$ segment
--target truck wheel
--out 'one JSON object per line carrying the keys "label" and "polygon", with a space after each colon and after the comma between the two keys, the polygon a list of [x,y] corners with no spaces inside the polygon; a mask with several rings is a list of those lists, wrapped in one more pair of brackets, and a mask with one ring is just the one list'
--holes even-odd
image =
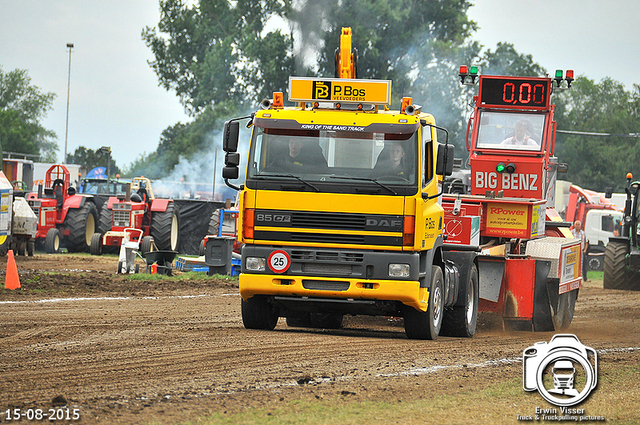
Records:
{"label": "truck wheel", "polygon": [[629,289],[630,283],[630,274],[626,266],[627,244],[613,241],[607,244],[604,260],[604,264],[603,287],[606,289]]}
{"label": "truck wheel", "polygon": [[557,311],[554,312],[553,320],[555,331],[566,330],[570,325],[574,316],[575,304],[578,294],[578,290],[573,290],[559,295]]}
{"label": "truck wheel", "polygon": [[602,255],[598,255],[588,254],[587,257],[587,269],[590,271],[603,271],[603,260],[604,256]]}
{"label": "truck wheel", "polygon": [[58,253],[60,248],[60,231],[56,228],[52,228],[48,230],[45,240],[45,252],[49,254],[54,253]]}
{"label": "truck wheel", "polygon": [[35,242],[34,240],[30,240],[27,244],[27,252],[28,256],[32,257],[34,255],[35,247]]}
{"label": "truck wheel", "polygon": [[409,339],[435,340],[438,336],[442,325],[444,300],[443,299],[443,276],[442,269],[437,266],[432,266],[432,275],[429,295],[427,312],[423,312],[410,307],[406,308],[404,314],[405,333]]}
{"label": "truck wheel", "polygon": [[91,255],[101,255],[102,253],[102,237],[101,233],[97,232],[92,235],[90,247],[90,251]]}
{"label": "truck wheel", "polygon": [[178,246],[179,238],[179,215],[174,203],[169,203],[166,210],[163,212],[154,212],[151,218],[150,234],[154,239],[156,246],[159,250],[167,250],[176,251]]}
{"label": "truck wheel", "polygon": [[272,304],[268,302],[267,297],[257,295],[245,301],[243,298],[241,301],[241,310],[243,322],[246,329],[254,329],[273,330],[277,324],[278,318],[278,312]]}
{"label": "truck wheel", "polygon": [[20,240],[18,243],[17,255],[21,256],[25,256],[26,254],[26,252],[27,244],[25,240]]}
{"label": "truck wheel", "polygon": [[476,266],[474,264],[471,268],[469,279],[465,288],[466,298],[465,306],[454,306],[444,310],[444,315],[441,332],[442,335],[460,337],[472,337],[475,333],[477,324],[479,297],[478,274]]}
{"label": "truck wheel", "polygon": [[91,202],[86,202],[84,206],[80,208],[68,210],[64,223],[65,228],[70,231],[66,244],[70,252],[76,252],[89,251],[93,234],[96,233],[97,213],[95,205]]}
{"label": "truck wheel", "polygon": [[108,231],[112,229],[113,214],[113,210],[108,209],[106,202],[100,211],[98,222],[97,231],[102,235]]}

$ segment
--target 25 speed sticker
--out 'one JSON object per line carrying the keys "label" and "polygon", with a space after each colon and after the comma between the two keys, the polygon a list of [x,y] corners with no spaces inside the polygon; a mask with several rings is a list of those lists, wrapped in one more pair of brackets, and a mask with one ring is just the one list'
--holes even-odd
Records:
{"label": "25 speed sticker", "polygon": [[285,251],[281,250],[275,250],[269,255],[268,260],[268,266],[273,272],[278,274],[286,272],[290,266],[291,260],[289,256]]}

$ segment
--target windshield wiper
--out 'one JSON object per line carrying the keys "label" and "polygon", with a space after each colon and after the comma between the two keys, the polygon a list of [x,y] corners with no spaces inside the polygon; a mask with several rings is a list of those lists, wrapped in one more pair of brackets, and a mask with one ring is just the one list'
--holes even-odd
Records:
{"label": "windshield wiper", "polygon": [[264,175],[271,177],[284,177],[297,179],[299,181],[315,190],[317,192],[321,191],[316,187],[316,186],[306,181],[300,177],[293,174],[270,174],[272,173],[266,174],[259,173],[253,178],[266,179]]}
{"label": "windshield wiper", "polygon": [[377,181],[377,179],[363,177],[353,176],[332,176],[334,175],[328,177],[334,179],[352,180],[356,180],[367,181],[372,182],[396,195],[398,195],[398,193],[392,189],[392,188]]}

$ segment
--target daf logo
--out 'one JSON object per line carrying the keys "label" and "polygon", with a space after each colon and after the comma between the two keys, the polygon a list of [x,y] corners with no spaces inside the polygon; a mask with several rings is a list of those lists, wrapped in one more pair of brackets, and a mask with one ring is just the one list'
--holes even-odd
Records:
{"label": "daf logo", "polygon": [[397,227],[401,225],[402,224],[401,220],[377,219],[371,218],[367,218],[366,223],[367,227]]}

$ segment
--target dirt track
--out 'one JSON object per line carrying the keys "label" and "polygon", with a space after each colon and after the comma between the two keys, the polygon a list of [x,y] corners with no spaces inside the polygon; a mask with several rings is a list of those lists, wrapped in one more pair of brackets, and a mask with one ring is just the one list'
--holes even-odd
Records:
{"label": "dirt track", "polygon": [[[1,413],[10,408],[50,408],[55,397],[57,403],[80,409],[81,423],[174,423],[196,418],[208,412],[237,412],[247,407],[272,406],[291,399],[362,400],[411,400],[439,393],[450,393],[465,387],[485,387],[498,377],[522,375],[522,350],[537,341],[548,341],[553,333],[508,333],[484,323],[473,339],[441,338],[434,342],[406,340],[402,323],[384,318],[346,318],[344,330],[330,331],[288,328],[282,318],[274,332],[248,331],[242,327],[236,283],[204,277],[188,279],[179,276],[163,281],[134,281],[115,274],[116,257],[100,257],[38,254],[32,258],[17,258],[22,288],[16,291],[0,290],[0,423],[6,419]],[[640,346],[640,293],[604,290],[589,282],[581,291],[570,333],[576,334],[583,343],[599,350]],[[606,352],[600,356],[600,363],[614,362],[632,365],[640,363],[640,350],[625,352]],[[639,400],[629,400],[630,406],[640,404]]]}

